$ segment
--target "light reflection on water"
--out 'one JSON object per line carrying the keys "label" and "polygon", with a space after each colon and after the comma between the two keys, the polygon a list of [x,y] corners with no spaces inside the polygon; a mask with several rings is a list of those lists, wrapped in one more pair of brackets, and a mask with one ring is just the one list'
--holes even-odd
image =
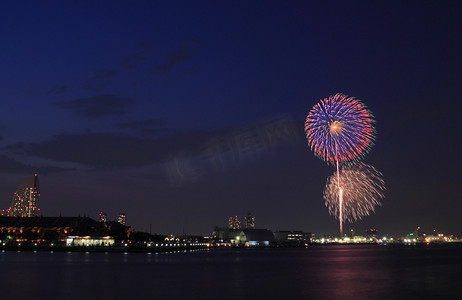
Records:
{"label": "light reflection on water", "polygon": [[100,253],[58,252],[0,252],[2,293],[4,299],[17,298],[19,290],[23,298],[76,299],[86,298],[119,299],[123,298],[196,299],[241,299],[245,298],[290,299],[462,299],[462,245],[401,246],[349,245],[334,246],[312,246],[306,249],[223,249],[208,251],[165,253]]}

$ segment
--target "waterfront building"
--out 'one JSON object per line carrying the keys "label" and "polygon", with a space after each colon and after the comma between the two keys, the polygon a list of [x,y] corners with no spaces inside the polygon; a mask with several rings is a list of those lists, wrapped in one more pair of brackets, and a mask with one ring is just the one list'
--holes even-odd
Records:
{"label": "waterfront building", "polygon": [[229,217],[228,220],[228,229],[241,229],[241,223],[238,217],[236,216],[232,217]]}
{"label": "waterfront building", "polygon": [[62,239],[73,232],[86,233],[92,232],[93,229],[97,227],[98,222],[88,217],[63,217],[0,217],[0,236],[10,236],[11,239],[16,240],[55,240]]}
{"label": "waterfront building", "polygon": [[240,245],[248,247],[264,247],[269,245],[275,242],[274,234],[269,230],[265,229],[244,229],[240,231],[238,236],[231,240],[231,243]]}
{"label": "waterfront building", "polygon": [[125,226],[126,224],[126,214],[124,213],[119,213],[117,222],[120,223],[120,224]]}
{"label": "waterfront building", "polygon": [[274,243],[275,239],[273,234],[270,230],[264,229],[239,229],[219,228],[215,228],[213,235],[213,240],[218,243],[229,243],[229,245],[240,246],[252,247],[263,246],[268,246]]}
{"label": "waterfront building", "polygon": [[311,233],[309,232],[297,231],[278,231],[274,233],[274,235],[275,239],[278,244],[285,246],[291,246],[304,245],[307,243],[311,242]]}
{"label": "waterfront building", "polygon": [[251,214],[252,213],[248,212],[246,217],[245,218],[245,228],[248,229],[254,229],[255,227],[255,217],[251,216]]}
{"label": "waterfront building", "polygon": [[39,204],[40,193],[38,177],[36,173],[35,175],[30,177],[23,181],[14,194],[11,204],[7,211],[7,215],[11,217],[34,217],[38,216],[40,211]]}
{"label": "waterfront building", "polygon": [[41,217],[12,217],[0,216],[0,240],[6,240],[15,243],[19,242],[40,243],[45,242],[64,243],[79,246],[83,244],[87,245],[110,245],[114,243],[106,237],[123,240],[127,238],[134,232],[133,228],[124,226],[114,221],[110,221],[102,223],[88,217]]}

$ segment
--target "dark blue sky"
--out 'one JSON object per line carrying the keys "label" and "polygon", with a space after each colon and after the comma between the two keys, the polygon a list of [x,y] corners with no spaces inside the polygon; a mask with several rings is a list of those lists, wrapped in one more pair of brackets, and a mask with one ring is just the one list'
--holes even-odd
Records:
{"label": "dark blue sky", "polygon": [[278,2],[213,2],[169,1],[165,3],[150,1],[84,1],[63,3],[59,1],[20,1],[0,6],[0,33],[2,37],[0,84],[2,93],[0,115],[0,207],[7,208],[15,190],[22,180],[36,172],[40,175],[42,214],[48,216],[85,214],[95,218],[103,210],[114,220],[118,212],[126,212],[128,223],[140,230],[148,230],[150,223],[154,233],[208,233],[216,225],[224,226],[229,215],[244,216],[249,209],[256,218],[257,227],[275,230],[303,230],[318,233],[336,233],[338,224],[324,206],[322,195],[326,179],[335,170],[313,155],[304,139],[303,122],[310,109],[320,99],[339,92],[361,99],[374,112],[378,132],[376,144],[363,161],[383,172],[387,187],[386,197],[374,216],[344,227],[361,231],[373,226],[383,233],[402,234],[422,225],[427,231],[435,227],[447,233],[462,233],[460,183],[461,123],[462,103],[460,96],[462,60],[462,6],[456,1],[389,1],[372,3],[368,1]]}

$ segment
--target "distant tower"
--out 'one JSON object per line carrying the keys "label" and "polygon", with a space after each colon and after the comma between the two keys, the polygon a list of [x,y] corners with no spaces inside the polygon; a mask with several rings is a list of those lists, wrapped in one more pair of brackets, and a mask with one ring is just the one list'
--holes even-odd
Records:
{"label": "distant tower", "polygon": [[118,223],[119,223],[125,226],[126,222],[126,214],[124,213],[119,213],[118,217],[118,221],[117,219]]}
{"label": "distant tower", "polygon": [[255,217],[252,217],[250,212],[248,212],[246,217],[245,218],[245,228],[252,229],[256,228],[255,227]]}
{"label": "distant tower", "polygon": [[235,217],[229,217],[228,220],[228,228],[231,229],[239,229],[241,228],[241,224],[237,216],[233,216]]}
{"label": "distant tower", "polygon": [[99,217],[99,222],[101,222],[106,223],[108,219],[107,218],[107,214],[103,212],[100,212]]}
{"label": "distant tower", "polygon": [[34,217],[38,216],[40,211],[39,204],[40,193],[39,188],[39,183],[37,174],[30,177],[23,181],[16,191],[14,195],[9,209],[8,210],[8,216],[19,217]]}

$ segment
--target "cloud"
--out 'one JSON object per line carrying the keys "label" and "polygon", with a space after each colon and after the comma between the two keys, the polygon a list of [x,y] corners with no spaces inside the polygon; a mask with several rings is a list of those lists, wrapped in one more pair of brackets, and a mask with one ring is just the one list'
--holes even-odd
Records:
{"label": "cloud", "polygon": [[[62,162],[72,162],[98,169],[107,169],[130,168],[152,165],[158,163],[189,163],[198,159],[204,161],[199,163],[200,167],[211,164],[213,169],[220,164],[222,159],[230,159],[236,162],[270,152],[280,144],[296,142],[298,135],[303,136],[302,129],[299,135],[295,130],[293,124],[283,117],[244,128],[216,130],[201,130],[186,132],[177,132],[155,139],[150,139],[121,134],[107,133],[61,134],[45,141],[32,143],[20,143],[4,148],[15,153]],[[147,125],[152,126],[162,124],[158,119],[122,124],[131,128],[143,128]]]}
{"label": "cloud", "polygon": [[182,43],[182,47],[191,47],[195,46],[199,43],[198,39],[194,38],[189,38],[191,39],[186,40]]}
{"label": "cloud", "polygon": [[17,143],[10,145],[5,146],[3,149],[5,149],[10,152],[8,153],[15,154],[23,154],[22,151],[22,150],[26,145],[26,143],[22,142],[17,142]]}
{"label": "cloud", "polygon": [[210,137],[211,132],[201,131],[196,132],[179,134],[153,140],[149,139],[144,139],[126,135],[104,133],[92,134],[64,134],[58,135],[49,140],[36,143],[19,143],[8,148],[16,152],[22,152],[23,154],[57,161],[72,162],[78,163],[96,168],[110,169],[117,168],[125,168],[136,167],[161,162],[173,153],[176,153]]}
{"label": "cloud", "polygon": [[84,81],[83,87],[84,89],[96,92],[100,91],[112,83],[112,80],[118,72],[115,70],[97,70],[95,74],[89,78],[85,83]]}
{"label": "cloud", "polygon": [[150,127],[156,127],[160,126],[164,124],[164,121],[159,119],[151,119],[149,120],[139,121],[131,122],[127,122],[117,123],[117,126],[121,128],[134,128],[136,129]]}
{"label": "cloud", "polygon": [[51,94],[58,95],[64,93],[67,89],[67,87],[63,85],[55,85],[46,93],[49,95],[53,95]]}
{"label": "cloud", "polygon": [[45,167],[38,167],[25,164],[15,159],[9,157],[5,155],[0,155],[0,172],[8,174],[9,173],[19,174],[24,173],[50,173],[69,170],[64,168],[54,167],[49,166]]}
{"label": "cloud", "polygon": [[144,84],[148,79],[144,75],[155,77],[162,77],[174,73],[172,79],[178,79],[178,78],[196,73],[196,71],[190,68],[185,70],[179,67],[191,61],[194,57],[190,50],[190,49],[198,44],[198,40],[193,38],[183,42],[178,49],[165,53],[160,62],[146,69],[143,67],[147,65],[147,62],[153,58],[152,53],[156,52],[156,47],[149,42],[140,43],[138,46],[138,51],[127,55],[122,62],[122,68],[128,70],[134,70],[138,68],[143,68],[143,76],[139,76],[134,80],[132,82],[132,86],[138,86]]}
{"label": "cloud", "polygon": [[154,51],[155,53],[156,47],[150,42],[144,42],[138,44],[138,51],[133,53],[128,54],[123,60],[121,64],[124,69],[132,70],[136,69],[136,65],[141,62],[143,62],[147,60],[149,60],[150,56]]}
{"label": "cloud", "polygon": [[4,155],[0,155],[0,169],[5,173],[20,173],[29,171],[34,169],[30,166],[28,166],[14,159],[8,157]]}
{"label": "cloud", "polygon": [[134,101],[128,98],[121,97],[114,95],[109,94],[105,95],[100,95],[87,98],[83,98],[70,101],[66,102],[54,102],[53,105],[59,108],[73,111],[82,116],[90,118],[93,118],[111,115],[122,115],[126,113],[126,108],[132,104]]}
{"label": "cloud", "polygon": [[161,76],[166,75],[170,73],[178,66],[187,63],[192,60],[193,56],[190,52],[183,48],[178,50],[174,51],[168,53],[164,56],[163,63],[156,65],[152,66],[150,70],[149,75],[154,76]]}
{"label": "cloud", "polygon": [[162,128],[160,128],[164,123],[164,121],[160,119],[152,119],[148,120],[131,122],[125,122],[115,123],[118,128],[127,129],[140,130],[138,131],[146,132],[150,133],[159,131]]}

